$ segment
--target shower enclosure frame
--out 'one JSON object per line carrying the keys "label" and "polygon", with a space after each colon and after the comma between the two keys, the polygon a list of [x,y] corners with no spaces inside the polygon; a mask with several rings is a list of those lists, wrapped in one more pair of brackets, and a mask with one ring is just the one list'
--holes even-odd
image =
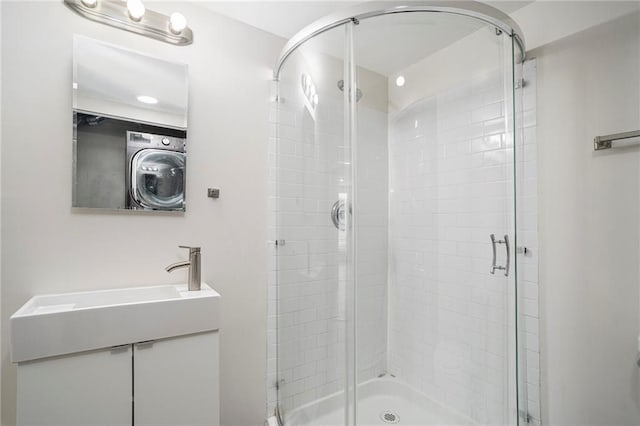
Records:
{"label": "shower enclosure frame", "polygon": [[[354,26],[367,19],[387,15],[407,13],[440,13],[471,18],[494,27],[497,35],[503,34],[512,38],[511,77],[512,82],[511,105],[505,105],[512,117],[511,128],[514,138],[515,149],[516,119],[516,76],[515,65],[524,62],[526,53],[524,37],[518,25],[507,15],[495,8],[481,3],[470,1],[453,2],[449,1],[405,2],[400,4],[390,1],[373,1],[352,7],[325,17],[305,27],[287,42],[281,52],[273,70],[273,79],[276,84],[275,102],[280,102],[278,84],[282,68],[289,57],[302,45],[315,37],[340,26],[345,26],[347,36],[352,39]],[[348,248],[351,253],[349,263],[353,277],[353,294],[347,296],[352,308],[348,314],[352,319],[351,329],[347,329],[347,336],[352,335],[352,339],[347,339],[347,362],[352,363],[353,377],[347,377],[345,388],[346,403],[345,416],[345,424],[352,425],[357,424],[357,390],[355,340],[356,336],[356,294],[357,288],[355,274],[356,238],[354,225],[348,222],[353,219],[347,214],[347,227],[354,226],[350,239],[354,243]],[[356,150],[357,128],[355,122],[357,95],[357,90],[348,90],[344,98],[349,101],[345,108],[345,138],[349,138],[352,148],[352,158]],[[518,334],[516,325],[514,336],[516,350],[515,371],[515,414],[516,424],[520,424],[521,416],[528,423],[528,416],[520,405],[520,375]],[[345,49],[344,86],[353,88],[357,87],[353,43],[348,43]],[[513,272],[517,284],[517,234],[514,232],[513,251]],[[513,228],[516,229],[515,182],[515,163],[514,161],[513,179],[514,185]],[[351,186],[356,187],[356,164],[351,167]],[[285,425],[277,402],[275,415],[279,425]],[[514,289],[516,323],[518,320],[517,285]],[[357,210],[355,190],[350,201],[351,209]],[[281,242],[276,235],[276,247]]]}
{"label": "shower enclosure frame", "polygon": [[[307,26],[293,36],[284,46],[274,67],[273,76],[274,81],[278,81],[281,69],[288,57],[302,44],[320,34],[350,22],[357,23],[362,20],[379,16],[401,13],[424,12],[441,13],[464,16],[478,20],[494,26],[509,36],[514,38],[519,47],[521,56],[518,61],[524,61],[526,57],[525,43],[523,33],[517,24],[510,17],[499,10],[479,2],[469,1],[452,2],[448,1],[408,2],[401,4],[389,1],[383,2],[372,1],[329,15]],[[453,3],[457,7],[451,7]]]}

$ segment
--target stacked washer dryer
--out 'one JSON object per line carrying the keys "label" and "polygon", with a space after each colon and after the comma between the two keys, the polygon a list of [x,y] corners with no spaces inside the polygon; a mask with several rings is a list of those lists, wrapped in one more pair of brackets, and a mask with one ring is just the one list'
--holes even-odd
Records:
{"label": "stacked washer dryer", "polygon": [[127,147],[127,160],[126,183],[127,192],[126,207],[132,209],[163,210],[184,210],[186,157],[186,144],[185,139],[176,137],[133,131],[126,131]]}

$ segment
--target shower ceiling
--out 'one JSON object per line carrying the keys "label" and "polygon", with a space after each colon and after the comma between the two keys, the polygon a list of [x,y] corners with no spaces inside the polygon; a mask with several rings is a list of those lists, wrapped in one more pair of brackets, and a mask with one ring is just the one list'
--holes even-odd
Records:
{"label": "shower ceiling", "polygon": [[[420,41],[407,45],[407,25],[398,30],[396,39],[392,27],[380,34],[384,39],[376,38],[374,33],[367,33],[366,44],[357,45],[360,65],[382,75],[389,76],[404,68],[470,34],[480,28],[478,24],[471,21],[466,26],[460,24],[460,19],[456,20],[456,25],[449,25],[446,32],[441,18],[437,25],[425,26],[423,18],[420,25],[416,25],[411,39]],[[203,2],[202,5],[216,12],[288,39],[301,29],[315,20],[341,9],[361,3],[361,1],[246,1],[223,1],[221,2]],[[508,14],[513,12],[533,2],[534,1],[491,1],[486,3]],[[341,43],[322,38],[323,45],[313,46],[318,50],[335,57],[341,57],[343,52],[337,48]],[[394,45],[393,57],[379,55],[379,48],[382,43]],[[406,17],[406,22],[410,22],[411,17]],[[340,34],[330,34],[339,38]],[[362,38],[355,41],[366,40]]]}

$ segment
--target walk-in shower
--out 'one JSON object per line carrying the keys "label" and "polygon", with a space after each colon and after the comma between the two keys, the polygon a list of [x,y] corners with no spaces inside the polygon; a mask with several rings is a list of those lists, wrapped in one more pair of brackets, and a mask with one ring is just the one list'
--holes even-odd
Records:
{"label": "walk-in shower", "polygon": [[290,39],[274,68],[273,133],[270,146],[272,235],[268,378],[273,412],[283,425],[464,424],[512,425],[525,421],[527,410],[523,342],[519,340],[519,267],[524,250],[517,227],[518,149],[523,133],[522,101],[524,42],[519,29],[504,13],[478,2],[408,3],[370,2],[314,23]]}

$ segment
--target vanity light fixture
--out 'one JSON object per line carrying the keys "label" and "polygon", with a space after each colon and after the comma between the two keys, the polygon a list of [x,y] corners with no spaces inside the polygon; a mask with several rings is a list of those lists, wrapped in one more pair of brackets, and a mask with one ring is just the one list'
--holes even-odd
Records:
{"label": "vanity light fixture", "polygon": [[157,104],[159,100],[154,97],[146,95],[140,95],[136,97],[138,101],[147,104]]}
{"label": "vanity light fixture", "polygon": [[188,45],[193,43],[193,32],[187,25],[187,21],[183,14],[177,12],[169,16],[147,9],[141,0],[63,0],[66,5],[75,12],[88,19],[172,44],[177,45]]}

